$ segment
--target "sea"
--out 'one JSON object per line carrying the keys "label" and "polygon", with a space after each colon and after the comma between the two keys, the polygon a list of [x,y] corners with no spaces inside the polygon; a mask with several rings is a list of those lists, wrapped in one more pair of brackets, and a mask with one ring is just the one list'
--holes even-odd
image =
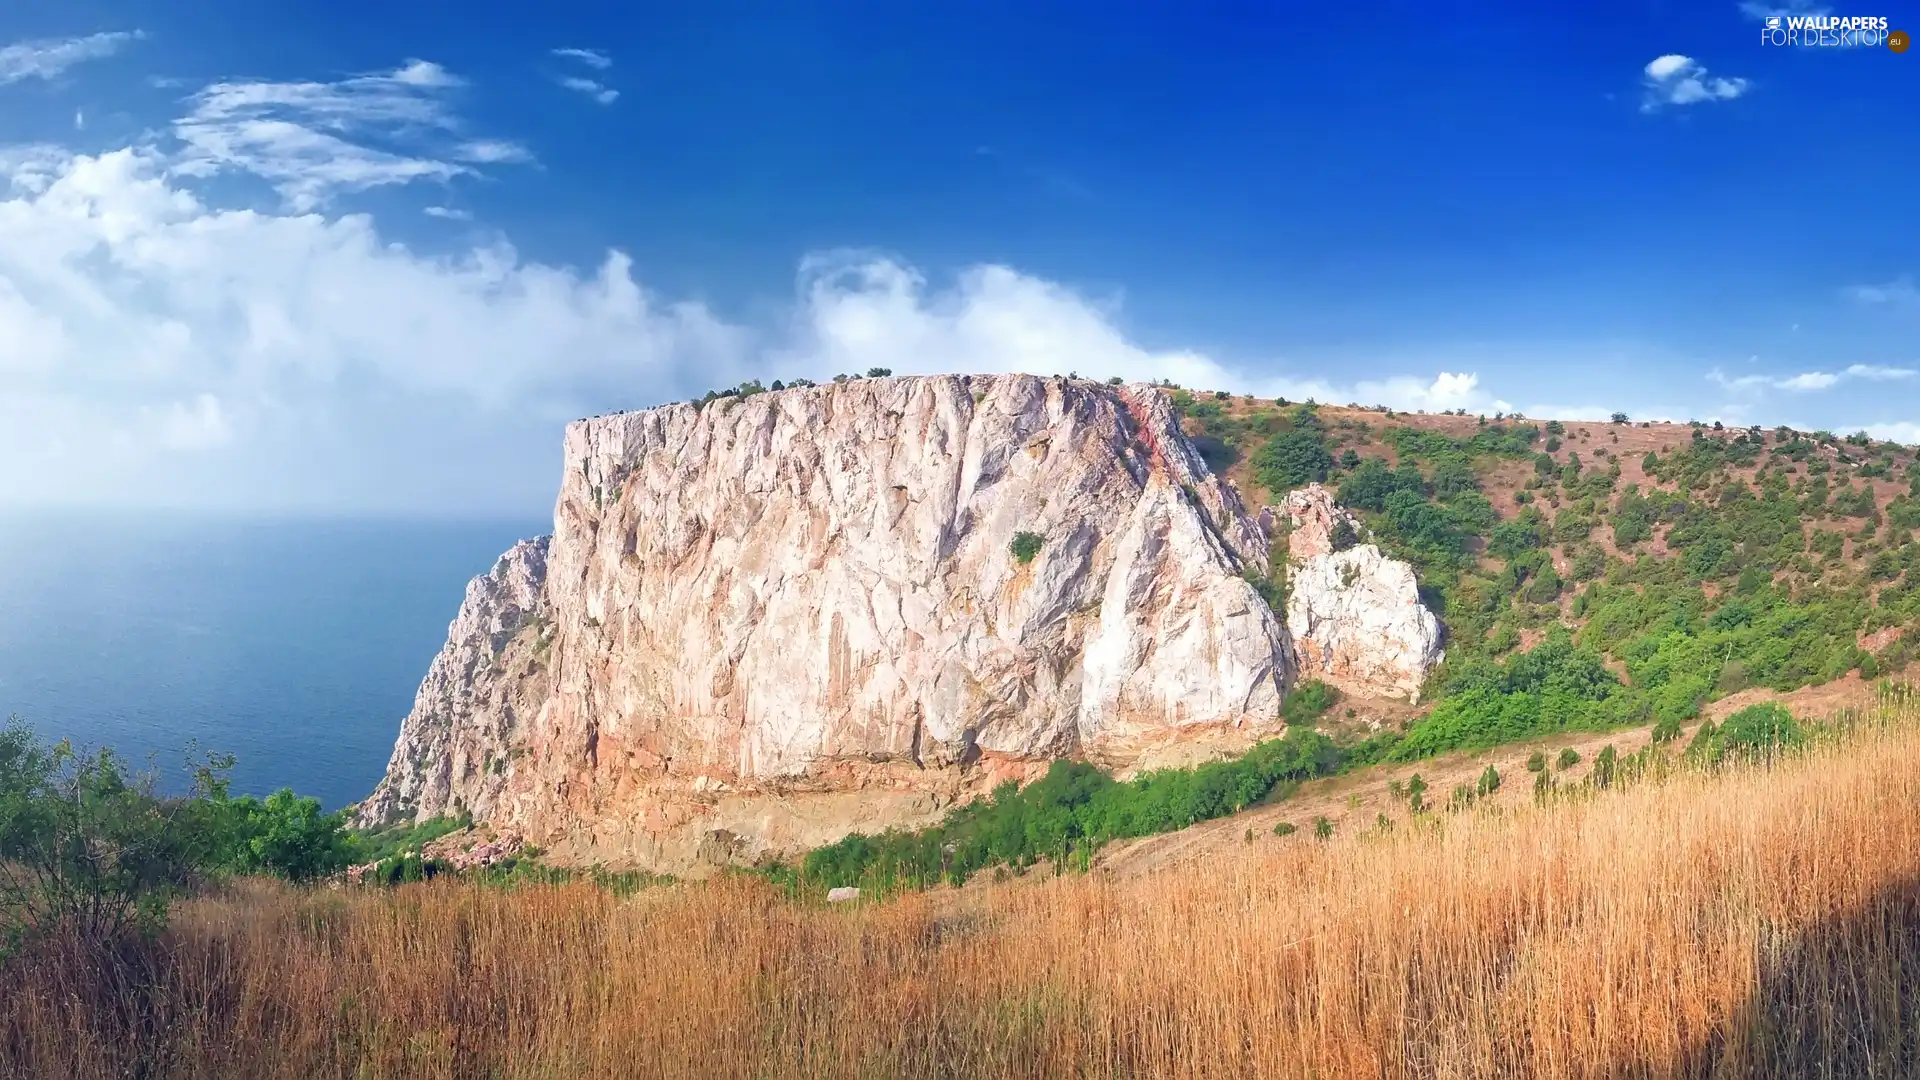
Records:
{"label": "sea", "polygon": [[363,798],[381,778],[402,719],[472,577],[485,572],[514,541],[551,531],[542,520],[258,519],[149,513],[38,512],[0,515],[0,717],[17,716],[44,738],[112,748],[138,767],[156,769],[168,790],[181,789],[189,747],[234,755],[233,789],[263,795],[287,786],[333,810]]}

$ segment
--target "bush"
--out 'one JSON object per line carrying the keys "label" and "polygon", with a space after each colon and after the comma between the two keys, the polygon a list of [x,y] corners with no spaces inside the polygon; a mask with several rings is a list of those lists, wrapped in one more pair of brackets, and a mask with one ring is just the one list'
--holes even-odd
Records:
{"label": "bush", "polygon": [[1497,791],[1501,783],[1501,777],[1493,765],[1489,764],[1478,779],[1475,790],[1477,795],[1481,797],[1486,797]]}
{"label": "bush", "polygon": [[1682,732],[1681,720],[1675,715],[1668,715],[1659,721],[1654,728],[1651,735],[1653,743],[1663,745],[1673,741],[1679,737]]}
{"label": "bush", "polygon": [[806,855],[799,876],[820,886],[859,886],[881,892],[900,887],[924,888],[940,881],[963,882],[972,874],[989,866],[1024,866],[1044,857],[1060,862],[1079,849],[1091,850],[1112,839],[1168,832],[1244,810],[1269,796],[1279,786],[1333,773],[1348,759],[1323,735],[1297,728],[1284,737],[1260,743],[1239,758],[1187,768],[1152,769],[1121,783],[1089,763],[1055,760],[1043,778],[1022,788],[1012,781],[999,786],[987,797],[952,809],[941,823],[918,831],[890,830],[879,835],[855,834]]}
{"label": "bush", "polygon": [[1266,490],[1277,495],[1315,481],[1324,481],[1334,462],[1319,431],[1296,427],[1269,440],[1255,453],[1252,464],[1255,478]]}
{"label": "bush", "polygon": [[1037,533],[1025,531],[1017,532],[1010,544],[1010,551],[1014,559],[1021,564],[1029,564],[1037,555],[1044,545],[1044,537]]}
{"label": "bush", "polygon": [[281,789],[260,802],[251,797],[228,799],[223,789],[208,794],[206,811],[227,818],[219,832],[228,840],[218,859],[221,868],[230,872],[269,875],[295,882],[311,882],[347,868],[357,855],[354,838],[347,830],[344,812],[322,813],[318,799],[298,796],[290,789]]}
{"label": "bush", "polygon": [[1291,835],[1297,831],[1297,827],[1293,823],[1286,821],[1280,821],[1275,824],[1272,831],[1275,836],[1282,837]]}
{"label": "bush", "polygon": [[1606,789],[1612,785],[1618,761],[1618,754],[1613,745],[1607,744],[1602,750],[1595,760],[1589,779],[1593,786],[1598,789]]}
{"label": "bush", "polygon": [[1769,757],[1780,750],[1804,743],[1805,733],[1790,712],[1782,706],[1770,703],[1749,706],[1734,713],[1721,724],[1714,738],[1723,753],[1760,757]]}
{"label": "bush", "polygon": [[1564,771],[1574,767],[1581,761],[1581,756],[1574,748],[1569,747],[1563,749],[1558,756],[1556,762],[1556,768],[1560,771]]}
{"label": "bush", "polygon": [[1312,679],[1298,684],[1286,698],[1281,706],[1281,714],[1289,725],[1310,725],[1316,721],[1336,704],[1338,696],[1335,690],[1320,680]]}
{"label": "bush", "polygon": [[1546,769],[1547,761],[1544,752],[1536,750],[1527,758],[1526,767],[1529,772],[1540,773]]}
{"label": "bush", "polygon": [[1543,770],[1537,773],[1533,788],[1534,798],[1537,803],[1544,803],[1550,798],[1556,787],[1556,781],[1551,773]]}
{"label": "bush", "polygon": [[1323,841],[1331,838],[1334,833],[1334,825],[1325,815],[1315,817],[1314,826],[1314,834],[1316,838]]}
{"label": "bush", "polygon": [[0,733],[0,956],[60,927],[89,942],[106,942],[131,933],[150,934],[164,925],[169,902],[210,867],[220,846],[201,802],[189,799],[161,799],[156,793],[157,776],[133,773],[110,748],[83,753],[64,740],[50,747],[41,743],[29,728],[15,721]]}
{"label": "bush", "polygon": [[1420,813],[1425,809],[1424,794],[1428,789],[1428,785],[1420,774],[1414,774],[1409,781],[1406,788],[1410,813]]}

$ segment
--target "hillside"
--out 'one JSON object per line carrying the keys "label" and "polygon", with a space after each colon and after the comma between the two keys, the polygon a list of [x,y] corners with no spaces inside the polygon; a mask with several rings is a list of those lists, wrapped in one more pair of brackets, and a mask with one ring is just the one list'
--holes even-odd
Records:
{"label": "hillside", "polygon": [[[969,884],[980,870],[1058,861],[1077,866],[1152,865],[1217,849],[1224,838],[1255,836],[1279,821],[1367,825],[1408,812],[1389,787],[1421,773],[1444,799],[1491,766],[1511,779],[1535,748],[1594,758],[1676,739],[1743,706],[1784,699],[1802,715],[1822,715],[1866,701],[1874,678],[1907,666],[1915,608],[1913,527],[1919,522],[1910,450],[1814,433],[1627,424],[1537,424],[1515,417],[1410,416],[1375,410],[1257,401],[1162,388],[1200,452],[1230,478],[1267,528],[1284,530],[1292,515],[1274,512],[1277,495],[1324,483],[1361,517],[1343,543],[1371,540],[1415,567],[1421,597],[1446,620],[1445,661],[1430,672],[1419,705],[1297,684],[1282,707],[1288,732],[1233,758],[1112,778],[1080,763],[1056,762],[1042,784],[1003,788],[919,831],[873,830],[812,851],[796,870],[815,884],[883,889]],[[1276,535],[1268,575],[1255,583],[1276,610],[1288,609],[1298,563]],[[1242,810],[1281,803],[1242,822]]]}
{"label": "hillside", "polygon": [[1309,830],[1222,845],[1203,861],[1161,863],[1152,874],[1027,874],[1016,884],[912,893],[882,904],[826,905],[747,875],[648,889],[628,898],[590,884],[502,889],[462,880],[343,892],[250,879],[179,904],[157,936],[103,944],[59,936],[0,966],[0,1073],[25,1076],[272,1077],[944,1077],[1333,1077],[1906,1076],[1915,1064],[1920,943],[1912,883],[1920,873],[1920,730],[1911,687],[1896,687],[1827,727],[1788,726],[1748,748],[1758,757],[1668,749],[1616,760],[1607,782],[1567,779],[1549,799],[1491,799],[1431,812],[1390,828],[1342,825],[1321,842]]}
{"label": "hillside", "polygon": [[1718,701],[1750,703],[1814,688],[1840,706],[1912,658],[1920,483],[1906,447],[1781,429],[1412,414],[1066,378],[948,376],[856,379],[766,391],[753,384],[693,402],[578,422],[571,428],[553,538],[520,545],[474,585],[398,741],[386,781],[359,812],[366,825],[466,814],[572,862],[702,874],[722,865],[790,866],[819,885],[957,882],[995,864],[1092,857],[1109,842],[1165,833],[1236,812],[1300,783],[1537,740],[1625,730],[1671,738]]}
{"label": "hillside", "polygon": [[[1691,718],[1706,700],[1759,687],[1782,693],[1858,671],[1868,678],[1906,666],[1920,606],[1914,596],[1920,481],[1912,449],[1859,436],[1626,421],[1539,422],[1522,418],[1397,413],[1383,409],[1285,403],[1168,388],[1185,429],[1213,468],[1223,472],[1251,509],[1274,504],[1285,490],[1314,479],[1336,486],[1342,503],[1361,513],[1385,548],[1415,563],[1425,594],[1447,624],[1448,664],[1435,674],[1434,697],[1465,689],[1494,661],[1532,648],[1555,626],[1564,627],[1634,691],[1631,710],[1650,720]],[[1386,703],[1356,702],[1357,716],[1391,724],[1409,720],[1409,711]]]}

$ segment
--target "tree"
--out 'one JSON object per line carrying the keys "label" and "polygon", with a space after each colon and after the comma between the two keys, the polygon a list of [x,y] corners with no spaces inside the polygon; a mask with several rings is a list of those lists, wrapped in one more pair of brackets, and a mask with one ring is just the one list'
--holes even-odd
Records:
{"label": "tree", "polygon": [[883,367],[872,367],[866,372],[866,376],[870,378],[882,378],[891,376],[893,373],[891,369]]}
{"label": "tree", "polygon": [[1629,419],[1628,415],[1623,412],[1614,412],[1610,418],[1612,423],[1618,425],[1627,423]]}
{"label": "tree", "polygon": [[1333,464],[1333,460],[1320,433],[1315,430],[1297,428],[1270,439],[1254,456],[1253,465],[1256,478],[1263,487],[1277,495],[1312,482],[1324,481]]}
{"label": "tree", "polygon": [[197,800],[164,800],[155,795],[156,776],[133,773],[110,748],[83,753],[65,741],[44,746],[28,727],[15,720],[0,735],[0,954],[39,936],[64,928],[88,943],[103,943],[133,932],[152,933],[164,924],[168,903],[214,860],[218,843]]}
{"label": "tree", "polygon": [[232,838],[221,858],[222,868],[237,872],[270,875],[301,883],[316,880],[346,868],[353,861],[355,850],[343,812],[323,813],[318,799],[298,796],[290,789],[282,788],[262,801],[249,797],[228,801],[223,784],[208,796],[208,811],[229,815],[223,833]]}

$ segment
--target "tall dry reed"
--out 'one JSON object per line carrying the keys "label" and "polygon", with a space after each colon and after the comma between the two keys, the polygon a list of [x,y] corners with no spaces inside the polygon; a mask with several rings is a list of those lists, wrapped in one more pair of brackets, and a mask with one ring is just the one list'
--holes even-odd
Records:
{"label": "tall dry reed", "polygon": [[1443,816],[1436,826],[1319,842],[1300,836],[1150,879],[1064,878],[923,895],[851,909],[798,906],[758,882],[736,880],[655,890],[623,901],[587,885],[502,892],[440,882],[388,892],[304,891],[253,883],[182,907],[160,943],[102,958],[56,942],[0,972],[0,1075],[43,1077],[835,1077],[1337,1077],[1906,1076],[1915,1074],[1920,928],[1920,734],[1906,726],[1874,729],[1771,769],[1684,775],[1558,806]]}

